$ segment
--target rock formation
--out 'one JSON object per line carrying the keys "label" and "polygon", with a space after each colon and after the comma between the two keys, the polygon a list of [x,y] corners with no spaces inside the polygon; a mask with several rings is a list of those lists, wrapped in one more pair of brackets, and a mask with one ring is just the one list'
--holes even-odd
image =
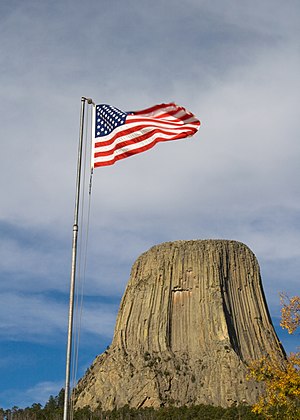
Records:
{"label": "rock formation", "polygon": [[131,276],[120,306],[112,343],[109,349],[96,358],[86,374],[79,382],[74,394],[77,408],[88,405],[95,409],[101,402],[103,410],[126,405],[139,408],[148,406],[206,404],[229,406],[235,403],[254,403],[263,389],[258,383],[246,380],[248,362],[268,354],[280,359],[284,357],[284,352],[280,346],[269,315],[262,287],[258,262],[248,247],[239,242],[222,240],[200,240],[196,241],[176,241],[155,246],[139,257],[132,267]]}

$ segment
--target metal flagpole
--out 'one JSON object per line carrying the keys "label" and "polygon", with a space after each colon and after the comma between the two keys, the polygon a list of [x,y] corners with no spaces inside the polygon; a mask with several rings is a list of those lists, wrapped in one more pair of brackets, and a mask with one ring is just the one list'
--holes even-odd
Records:
{"label": "metal flagpole", "polygon": [[93,104],[93,100],[83,97],[81,99],[80,128],[78,152],[76,186],[75,205],[73,229],[72,252],[71,274],[70,287],[69,313],[68,322],[68,337],[67,342],[66,365],[65,393],[64,400],[64,411],[63,420],[69,420],[69,415],[70,383],[71,358],[72,348],[72,342],[73,320],[74,301],[75,283],[76,269],[77,247],[78,229],[79,207],[81,176],[82,157],[84,124],[85,102],[89,104]]}

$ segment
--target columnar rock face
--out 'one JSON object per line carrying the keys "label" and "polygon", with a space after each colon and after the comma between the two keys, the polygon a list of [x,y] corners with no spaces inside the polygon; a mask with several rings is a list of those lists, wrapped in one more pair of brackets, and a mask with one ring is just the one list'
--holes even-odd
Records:
{"label": "columnar rock face", "polygon": [[101,403],[103,409],[113,409],[127,404],[132,407],[158,407],[162,405],[207,404],[229,406],[234,403],[255,403],[262,390],[257,383],[246,380],[248,362],[268,354],[279,359],[285,358],[272,325],[263,292],[258,263],[253,253],[243,243],[221,240],[200,240],[171,242],[155,246],[140,256],[133,266],[130,279],[121,303],[111,346],[107,351],[97,357],[86,374],[80,381],[75,391],[76,407],[90,406],[94,409]]}

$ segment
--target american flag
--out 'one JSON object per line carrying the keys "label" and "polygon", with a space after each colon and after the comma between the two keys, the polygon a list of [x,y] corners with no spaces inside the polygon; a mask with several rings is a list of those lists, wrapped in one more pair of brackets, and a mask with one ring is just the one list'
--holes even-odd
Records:
{"label": "american flag", "polygon": [[148,109],[132,112],[124,112],[113,106],[104,104],[95,106],[94,124],[93,133],[93,150],[92,165],[95,167],[113,165],[116,161],[150,149],[158,142],[173,140],[189,137],[195,134],[198,130],[201,122],[190,112],[184,108],[173,103],[156,105]]}

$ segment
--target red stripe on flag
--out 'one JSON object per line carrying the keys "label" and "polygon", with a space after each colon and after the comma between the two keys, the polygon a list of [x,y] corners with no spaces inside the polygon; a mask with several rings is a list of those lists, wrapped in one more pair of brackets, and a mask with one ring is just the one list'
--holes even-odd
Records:
{"label": "red stripe on flag", "polygon": [[[130,124],[128,128],[125,128],[129,125],[125,124],[120,128],[121,130],[116,129],[116,134],[111,133],[111,137],[108,140],[96,142],[95,144],[95,148],[109,146],[113,144],[117,140],[123,137],[136,133],[138,133],[144,130],[148,130],[150,132],[148,133],[160,131],[176,135],[177,132],[185,132],[187,137],[194,134],[197,132],[199,124],[194,127],[190,127],[186,125],[175,126],[174,128],[170,127],[166,123],[166,127],[155,127],[151,125],[140,124],[136,126],[130,126]],[[138,135],[135,140],[138,141],[139,137]],[[161,125],[158,122],[157,125]],[[108,137],[110,136],[105,136]]]}
{"label": "red stripe on flag", "polygon": [[142,134],[138,138],[125,140],[119,142],[113,148],[106,151],[101,151],[102,147],[98,147],[99,151],[95,152],[95,157],[106,156],[112,155],[116,150],[121,149],[127,146],[141,143],[142,142],[155,136],[155,134],[160,134],[160,135],[164,134],[170,138],[160,136],[153,139],[154,145],[160,141],[168,141],[180,139],[185,138],[190,135],[190,133],[184,132],[179,133],[175,136],[173,132],[169,132],[161,130],[151,130],[150,132]]}

